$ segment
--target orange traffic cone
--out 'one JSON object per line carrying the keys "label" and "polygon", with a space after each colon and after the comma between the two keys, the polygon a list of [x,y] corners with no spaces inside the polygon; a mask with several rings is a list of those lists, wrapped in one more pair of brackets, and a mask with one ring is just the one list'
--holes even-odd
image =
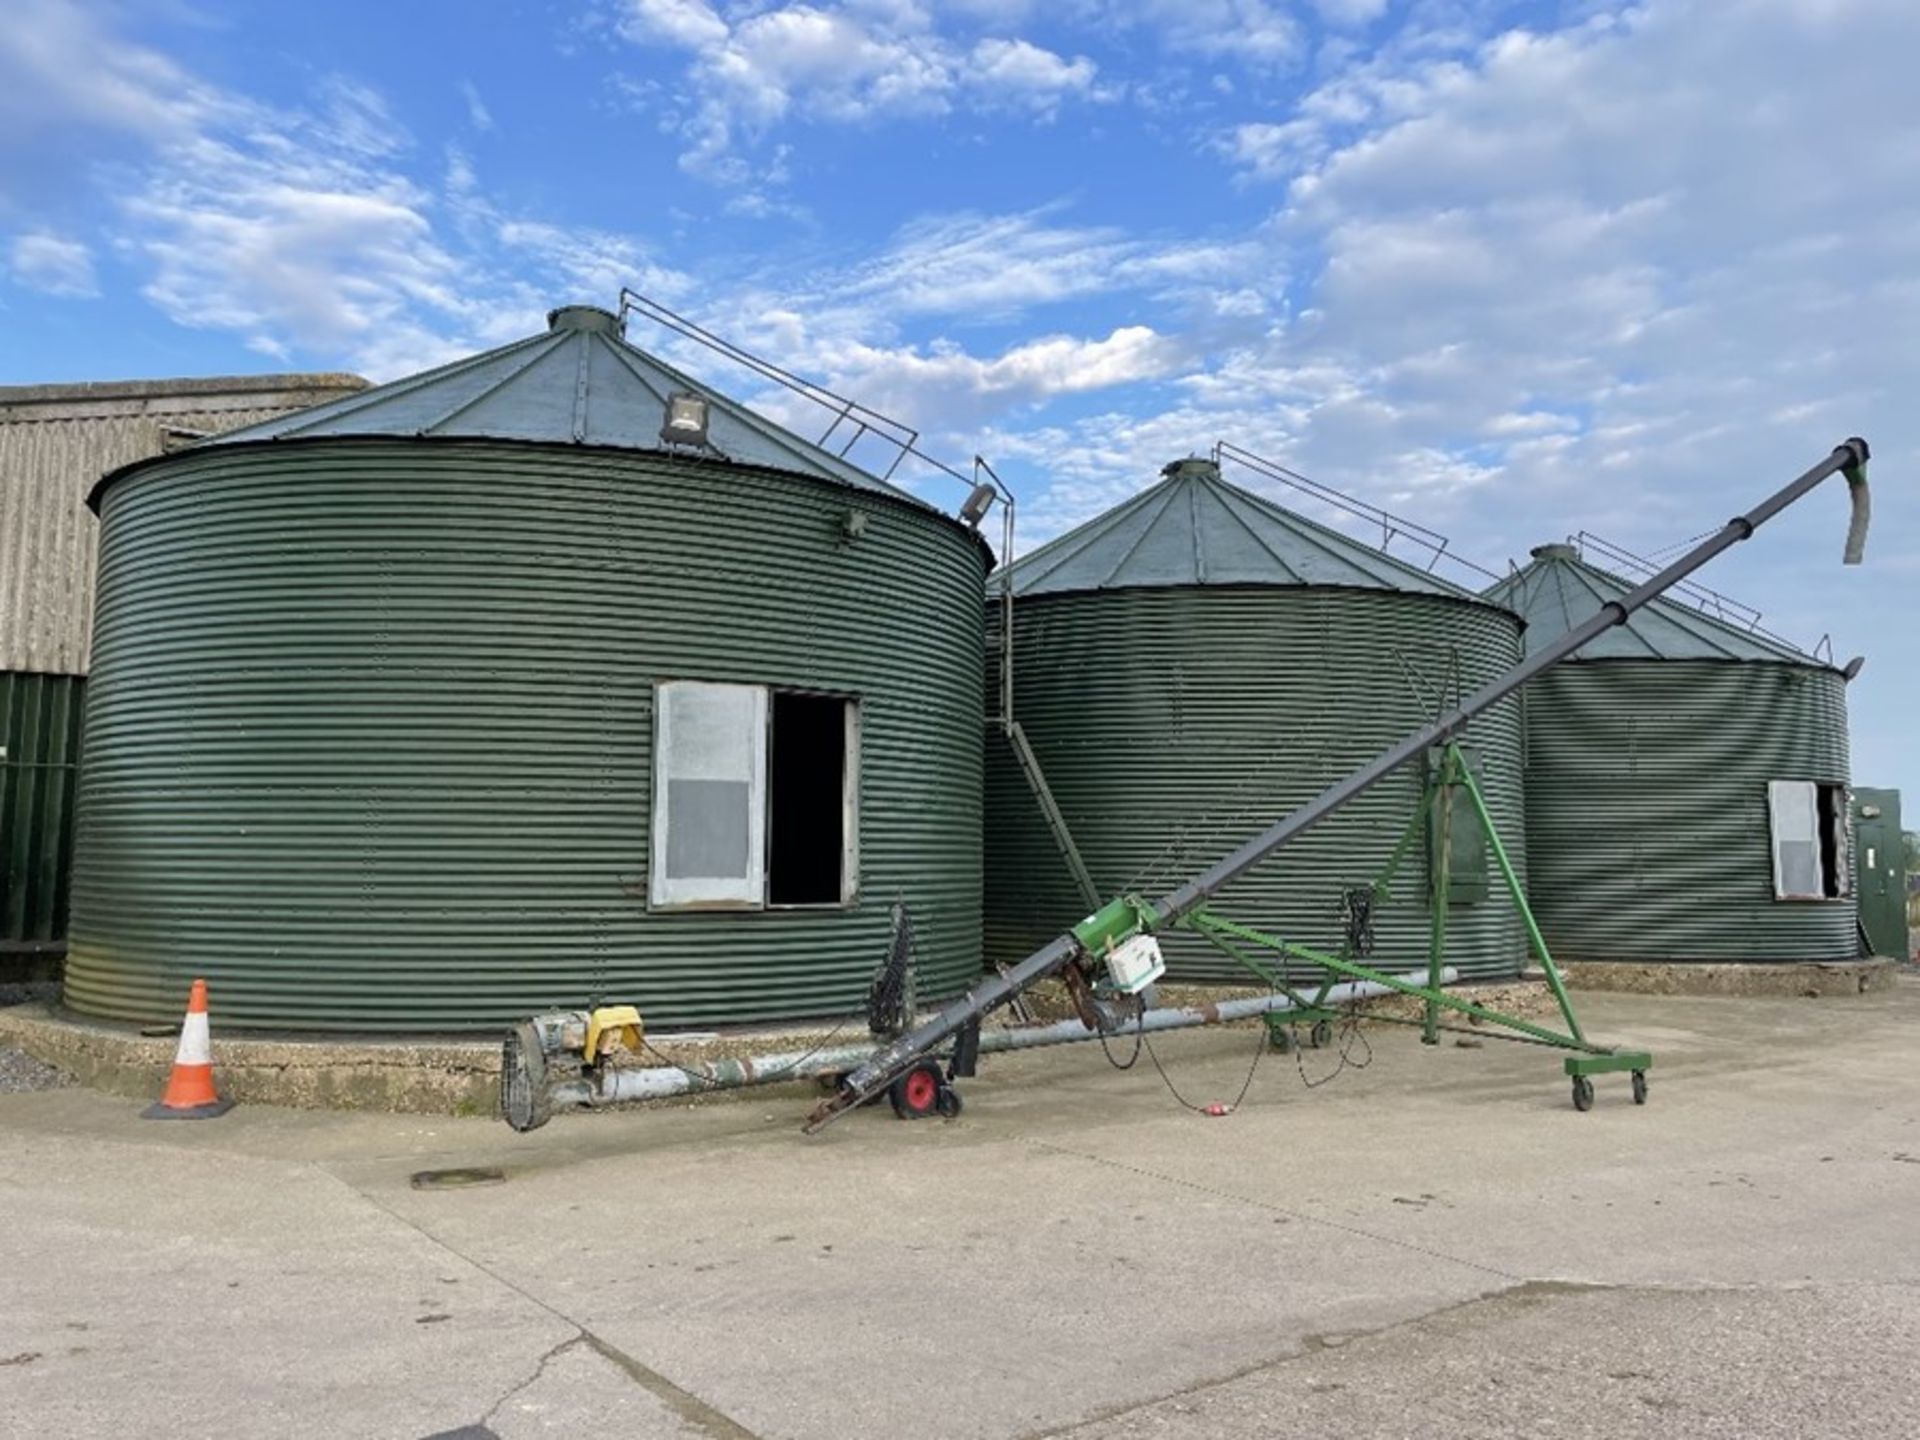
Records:
{"label": "orange traffic cone", "polygon": [[214,1083],[210,1047],[207,988],[204,979],[194,979],[174,1065],[163,1098],[141,1113],[144,1118],[200,1119],[217,1117],[232,1108],[233,1102],[219,1097]]}

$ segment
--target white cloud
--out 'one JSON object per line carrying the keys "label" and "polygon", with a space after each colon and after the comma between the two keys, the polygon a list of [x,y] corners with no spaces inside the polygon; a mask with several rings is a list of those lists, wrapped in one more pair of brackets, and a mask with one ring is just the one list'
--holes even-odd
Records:
{"label": "white cloud", "polygon": [[1310,119],[1300,118],[1281,123],[1247,122],[1236,125],[1216,140],[1216,147],[1248,177],[1261,180],[1289,179],[1320,154],[1322,137],[1320,126]]}
{"label": "white cloud", "polygon": [[[929,15],[912,3],[783,4],[729,18],[701,0],[628,0],[619,29],[631,42],[686,51],[687,69],[665,118],[686,144],[680,162],[689,172],[719,183],[743,186],[766,180],[742,154],[784,121],[797,118],[856,125],[884,117],[942,116],[962,102],[985,109],[1019,108],[1050,115],[1066,97],[1099,98],[1094,61],[1085,57],[1066,58],[1024,39],[987,35],[968,47],[938,30]],[[628,85],[635,98],[648,98],[646,86]]]}
{"label": "white cloud", "polygon": [[1314,9],[1330,24],[1343,27],[1354,27],[1364,25],[1380,17],[1388,7],[1388,0],[1313,0]]}
{"label": "white cloud", "polygon": [[1063,96],[1088,94],[1094,86],[1098,67],[1084,55],[1070,61],[1057,54],[1023,40],[982,39],[970,54],[966,73],[969,82],[981,89],[986,103],[1001,100],[1043,110],[1053,109]]}
{"label": "white cloud", "polygon": [[1161,377],[1175,362],[1177,350],[1148,326],[1119,327],[1102,340],[1054,335],[1016,345],[989,359],[972,355],[949,343],[936,344],[928,353],[851,345],[828,357],[834,364],[834,373],[850,381],[863,380],[867,391],[898,396],[906,391],[960,398],[969,396],[1030,402]]}
{"label": "white cloud", "polygon": [[1111,27],[1150,29],[1171,51],[1263,69],[1294,64],[1301,58],[1302,32],[1289,7],[1266,0],[1119,0],[1099,7],[1100,21]]}
{"label": "white cloud", "polygon": [[1107,288],[1138,247],[1115,229],[1049,225],[1042,213],[992,216],[969,213],[925,218],[906,227],[886,250],[832,287],[839,304],[869,300],[903,314],[1005,316],[1030,305],[1049,303]]}
{"label": "white cloud", "polygon": [[102,129],[156,139],[181,138],[214,119],[231,116],[232,101],[183,72],[175,63],[151,50],[116,44],[90,12],[69,0],[10,0],[6,23],[0,26],[0,153],[29,150],[56,136],[70,140],[75,128]]}
{"label": "white cloud", "polygon": [[1226,241],[1129,234],[1117,227],[1070,225],[1052,220],[1049,210],[996,215],[968,212],[924,217],[904,227],[880,254],[847,270],[832,273],[807,287],[806,306],[817,314],[858,310],[877,323],[887,317],[943,316],[974,323],[1014,318],[1029,309],[1102,294],[1130,292],[1188,307],[1244,304],[1245,297],[1239,290],[1222,290],[1221,281],[1237,282],[1272,259],[1271,248],[1256,241]]}
{"label": "white cloud", "polygon": [[[762,342],[786,363],[823,379],[837,392],[853,396],[878,411],[935,434],[934,454],[948,448],[959,453],[982,428],[1005,416],[1067,397],[1157,380],[1177,371],[1187,361],[1181,344],[1147,326],[1123,326],[1100,338],[1054,335],[1017,343],[991,355],[978,355],[949,340],[922,345],[879,345],[848,336],[811,334],[795,315],[782,316],[785,344],[773,333],[763,334]],[[818,428],[818,413],[774,395],[762,398],[764,409],[803,432]]]}
{"label": "white cloud", "polygon": [[460,88],[468,110],[469,123],[479,132],[490,132],[496,127],[491,113],[485,104],[476,86],[470,81],[463,81]]}
{"label": "white cloud", "polygon": [[[106,177],[116,251],[147,274],[142,295],[176,324],[234,332],[251,348],[284,361],[311,354],[382,379],[422,368],[537,329],[554,298],[610,301],[624,282],[672,296],[680,281],[633,238],[527,221],[489,203],[467,156],[451,153],[439,189],[414,176],[414,143],[379,92],[343,77],[321,77],[304,108],[274,107],[207,85],[157,54],[122,40],[70,6],[31,0],[42,27],[24,39],[12,25],[0,33],[0,96],[34,95],[34,123],[55,130],[87,123],[113,131],[127,156]],[[96,288],[86,245],[36,229],[13,241],[6,268],[17,282],[60,293],[89,294]]]}
{"label": "white cloud", "polygon": [[8,270],[11,280],[20,286],[53,296],[67,298],[95,298],[99,293],[91,250],[85,243],[43,231],[37,231],[16,236],[9,247]]}
{"label": "white cloud", "polygon": [[361,365],[380,372],[411,359],[430,336],[412,316],[420,306],[450,318],[459,308],[459,265],[434,239],[422,192],[399,178],[341,173],[305,174],[223,143],[204,142],[191,157],[179,157],[126,203],[133,226],[127,246],[154,267],[143,293],[179,325],[237,331],[256,349],[285,359],[293,345],[354,356]]}
{"label": "white cloud", "polygon": [[704,0],[630,0],[621,28],[630,38],[643,41],[661,41],[693,49],[704,49],[723,45],[732,33],[729,26]]}

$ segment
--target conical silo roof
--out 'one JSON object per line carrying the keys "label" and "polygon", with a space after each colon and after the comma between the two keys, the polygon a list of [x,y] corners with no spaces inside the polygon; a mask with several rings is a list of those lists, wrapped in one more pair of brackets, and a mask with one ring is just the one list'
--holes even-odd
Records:
{"label": "conical silo roof", "polygon": [[[1695,660],[1820,664],[1808,655],[1764,633],[1734,625],[1708,613],[1664,598],[1656,598],[1625,622],[1602,633],[1571,657],[1572,661],[1614,659]],[[1524,637],[1529,654],[1589,619],[1599,608],[1632,592],[1639,584],[1593,565],[1570,543],[1554,543],[1534,547],[1530,564],[1485,590],[1485,599],[1519,613],[1526,623]]]}
{"label": "conical silo roof", "polygon": [[[368,436],[485,439],[665,451],[780,470],[924,505],[918,498],[796,435],[626,341],[619,317],[597,307],[573,305],[551,311],[548,330],[471,357],[301,412],[217,436],[208,445]],[[700,395],[708,404],[706,443],[700,446],[670,445],[661,436],[667,400],[676,393]]]}
{"label": "conical silo roof", "polygon": [[1017,596],[1122,589],[1249,585],[1350,588],[1478,599],[1469,591],[1224,480],[1213,461],[1189,458],[1166,466],[1161,482],[1019,559],[995,580],[1010,574]]}

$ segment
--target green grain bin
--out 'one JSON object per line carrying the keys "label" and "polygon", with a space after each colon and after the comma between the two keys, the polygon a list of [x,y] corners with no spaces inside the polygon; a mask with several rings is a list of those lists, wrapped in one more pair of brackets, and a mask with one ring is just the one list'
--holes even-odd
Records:
{"label": "green grain bin", "polygon": [[[1189,459],[1168,466],[1160,483],[1011,566],[1014,589],[1014,709],[1101,895],[1137,890],[1156,897],[1434,718],[1439,709],[1512,667],[1522,650],[1516,617],[1432,575],[1224,481],[1213,462]],[[1416,814],[1426,779],[1416,766],[1391,777],[1228,888],[1216,906],[1221,914],[1319,948],[1340,950],[1346,931],[1343,895],[1378,878]],[[1087,909],[1008,743],[996,733],[987,746],[987,944],[989,961],[1015,960],[1077,920]],[[1454,837],[1448,960],[1471,978],[1513,976],[1525,961],[1524,927],[1490,867],[1483,836],[1463,822]],[[1523,867],[1520,706],[1513,700],[1477,719],[1467,737],[1477,775],[1516,866]],[[1425,969],[1428,939],[1429,847],[1416,842],[1388,901],[1375,910],[1374,965]],[[1173,979],[1244,982],[1248,976],[1206,943],[1179,932],[1165,942]],[[989,581],[990,695],[998,697],[1000,575]]]}
{"label": "green grain bin", "polygon": [[[1659,599],[1526,687],[1527,817],[1532,903],[1555,958],[1600,962],[1813,961],[1852,958],[1857,948],[1846,790],[1850,764],[1843,674],[1771,638],[1670,599]],[[1574,545],[1550,544],[1534,549],[1532,563],[1486,593],[1526,617],[1528,645],[1544,645],[1635,585],[1589,562]]]}
{"label": "green grain bin", "polygon": [[101,520],[100,587],[79,806],[67,1001],[84,1013],[137,1022],[177,1019],[191,977],[208,977],[217,1025],[321,1031],[494,1031],[532,1012],[599,999],[638,1003],[653,1028],[842,1015],[857,1007],[888,947],[895,901],[911,913],[923,999],[958,992],[981,968],[981,588],[991,556],[971,529],[634,349],[606,311],[558,309],[547,332],[447,367],[109,474],[92,496]]}

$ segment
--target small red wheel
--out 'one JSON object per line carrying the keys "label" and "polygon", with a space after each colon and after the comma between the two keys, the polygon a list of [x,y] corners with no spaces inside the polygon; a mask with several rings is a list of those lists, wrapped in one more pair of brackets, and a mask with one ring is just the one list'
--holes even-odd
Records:
{"label": "small red wheel", "polygon": [[944,1081],[938,1064],[929,1062],[917,1066],[895,1081],[890,1090],[890,1100],[897,1116],[903,1119],[919,1119],[937,1112]]}

